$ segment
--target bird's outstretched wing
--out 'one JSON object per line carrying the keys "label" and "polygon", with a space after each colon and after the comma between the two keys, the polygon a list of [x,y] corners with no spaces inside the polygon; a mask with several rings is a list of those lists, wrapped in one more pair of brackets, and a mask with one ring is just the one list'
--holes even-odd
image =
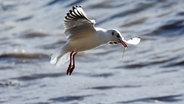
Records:
{"label": "bird's outstretched wing", "polygon": [[95,22],[94,20],[90,20],[87,16],[85,12],[83,10],[81,6],[73,6],[72,10],[69,10],[69,11],[66,15],[64,19],[65,33],[68,39],[72,39],[76,38],[80,37],[78,38],[84,37],[88,35],[93,34],[95,31],[93,24],[94,26]]}

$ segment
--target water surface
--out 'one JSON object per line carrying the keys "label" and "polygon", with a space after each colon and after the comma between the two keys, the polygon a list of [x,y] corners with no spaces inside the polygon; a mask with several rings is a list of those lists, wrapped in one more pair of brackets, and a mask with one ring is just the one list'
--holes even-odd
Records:
{"label": "water surface", "polygon": [[[171,104],[184,104],[184,57],[184,47],[183,43],[184,37],[184,4],[183,0],[136,0],[73,0],[71,1],[65,0],[0,0],[0,86],[0,103],[3,104],[85,104]],[[74,5],[81,5],[91,19],[95,19],[97,23],[96,26],[108,29],[114,28],[119,30],[126,39],[136,36],[142,37],[142,42],[137,46],[130,46],[126,52],[124,59],[121,58],[123,49],[120,45],[111,46],[107,45],[78,54],[76,58],[76,68],[71,76],[66,76],[66,71],[68,63],[57,68],[49,63],[50,56],[56,49],[60,47],[66,42],[66,38],[64,34],[63,19],[66,12]]]}

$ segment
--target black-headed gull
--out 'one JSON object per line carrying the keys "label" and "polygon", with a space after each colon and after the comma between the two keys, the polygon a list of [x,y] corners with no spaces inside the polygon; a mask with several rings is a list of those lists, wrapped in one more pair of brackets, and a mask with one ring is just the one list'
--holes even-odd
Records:
{"label": "black-headed gull", "polygon": [[126,49],[128,43],[129,44],[136,45],[140,42],[140,38],[134,38],[127,41],[122,37],[119,31],[114,29],[108,30],[94,27],[95,21],[88,18],[86,14],[81,7],[82,6],[73,6],[72,10],[69,10],[64,19],[65,33],[67,37],[67,41],[65,44],[59,51],[52,55],[50,63],[53,64],[63,63],[67,60],[66,55],[68,53],[70,53],[70,63],[67,70],[67,75],[71,75],[75,67],[75,56],[78,52],[88,50],[96,47],[106,43],[115,44],[121,43]]}

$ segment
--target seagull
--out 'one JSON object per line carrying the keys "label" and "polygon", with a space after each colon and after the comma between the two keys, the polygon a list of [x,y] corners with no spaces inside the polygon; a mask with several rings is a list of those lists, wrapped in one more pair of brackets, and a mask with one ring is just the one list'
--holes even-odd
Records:
{"label": "seagull", "polygon": [[[73,8],[67,12],[65,17],[64,20],[65,34],[67,38],[67,40],[63,47],[55,52],[51,57],[50,63],[53,64],[57,65],[59,63],[65,63],[70,57],[70,63],[67,70],[66,74],[69,75],[71,75],[75,67],[75,55],[79,52],[95,48],[101,45],[106,44],[117,44],[119,43],[126,48],[128,47],[127,44],[136,45],[140,42],[140,38],[136,37],[132,38],[133,39],[125,40],[124,38],[118,30],[114,29],[106,30],[108,29],[99,28],[94,26],[95,24],[95,20],[93,20],[89,19],[84,11],[81,6],[73,6]],[[66,55],[70,53],[70,56]]]}

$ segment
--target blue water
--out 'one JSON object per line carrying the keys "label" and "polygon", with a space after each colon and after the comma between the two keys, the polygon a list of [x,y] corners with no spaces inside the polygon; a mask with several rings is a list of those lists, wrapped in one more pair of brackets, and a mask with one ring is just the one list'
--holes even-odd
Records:
{"label": "blue water", "polygon": [[[0,103],[3,104],[172,104],[184,104],[184,45],[184,0],[96,0],[40,0],[0,0],[0,86]],[[64,34],[63,19],[66,12],[74,5],[82,5],[89,18],[97,20],[96,26],[108,29],[114,28],[119,30],[126,39],[136,36],[142,37],[141,43],[137,46],[129,46],[122,60],[123,47],[119,45],[105,45],[89,51],[79,53],[76,57],[76,68],[71,76],[66,76],[66,70],[69,63],[56,67],[49,63],[50,55],[59,48],[66,42],[66,38]]]}

